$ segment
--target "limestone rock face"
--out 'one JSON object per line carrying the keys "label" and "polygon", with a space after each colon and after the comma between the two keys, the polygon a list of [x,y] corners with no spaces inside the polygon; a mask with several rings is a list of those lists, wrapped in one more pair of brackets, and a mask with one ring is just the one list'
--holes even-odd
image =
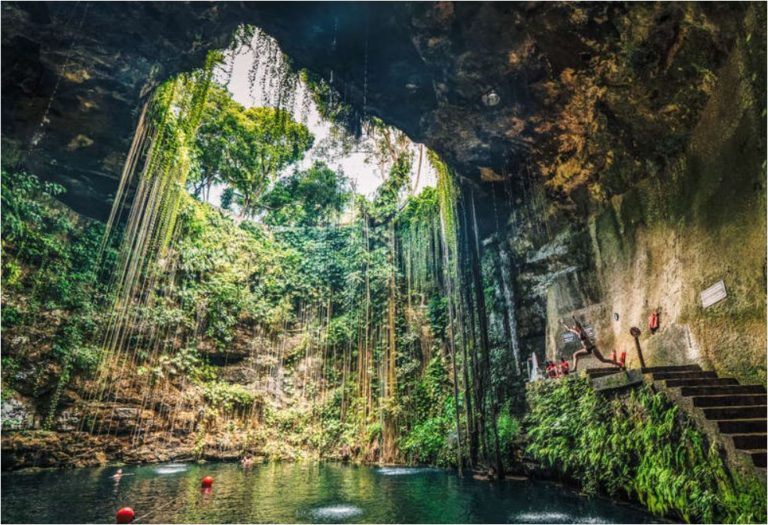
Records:
{"label": "limestone rock face", "polygon": [[17,395],[12,395],[2,400],[2,426],[3,430],[21,430],[34,428],[35,410],[33,404],[29,401]]}

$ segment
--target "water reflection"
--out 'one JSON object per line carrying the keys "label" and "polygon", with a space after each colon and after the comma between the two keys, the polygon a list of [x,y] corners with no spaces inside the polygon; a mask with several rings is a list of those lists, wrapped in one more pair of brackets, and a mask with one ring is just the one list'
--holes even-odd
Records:
{"label": "water reflection", "polygon": [[187,470],[188,466],[184,464],[170,464],[161,466],[155,468],[155,472],[162,475],[169,474],[175,474],[183,472]]}
{"label": "water reflection", "polygon": [[314,520],[319,521],[340,522],[350,518],[357,517],[363,514],[362,508],[352,505],[332,505],[318,508],[311,510],[309,514]]}
{"label": "water reflection", "polygon": [[382,475],[390,476],[411,475],[441,472],[440,469],[419,467],[383,467],[376,469],[376,472]]}
{"label": "water reflection", "polygon": [[509,518],[511,523],[527,523],[536,524],[540,523],[555,524],[565,523],[588,524],[612,523],[605,519],[592,517],[576,516],[559,512],[526,512],[515,514]]}

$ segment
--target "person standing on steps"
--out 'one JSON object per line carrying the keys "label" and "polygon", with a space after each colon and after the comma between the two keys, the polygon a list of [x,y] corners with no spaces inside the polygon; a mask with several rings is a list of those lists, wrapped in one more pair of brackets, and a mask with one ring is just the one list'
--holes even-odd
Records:
{"label": "person standing on steps", "polygon": [[570,327],[561,320],[561,324],[569,331],[577,336],[581,342],[582,348],[577,351],[573,354],[573,363],[572,372],[577,372],[578,363],[581,357],[592,354],[601,362],[612,364],[621,367],[618,363],[612,360],[605,358],[599,351],[590,339],[582,325],[575,317],[572,317],[575,326]]}

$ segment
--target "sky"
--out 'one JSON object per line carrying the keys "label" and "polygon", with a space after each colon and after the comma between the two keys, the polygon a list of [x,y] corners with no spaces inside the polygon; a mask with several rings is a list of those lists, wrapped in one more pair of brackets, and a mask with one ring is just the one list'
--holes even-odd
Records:
{"label": "sky", "polygon": [[[298,121],[306,119],[305,123],[315,138],[313,146],[298,165],[301,170],[310,166],[317,160],[325,160],[331,168],[344,173],[351,181],[356,191],[371,198],[385,177],[389,167],[380,165],[366,150],[373,147],[372,138],[364,134],[359,143],[354,145],[351,152],[344,154],[333,154],[329,163],[328,155],[323,155],[323,146],[328,144],[332,129],[332,124],[322,119],[314,103],[307,94],[306,86],[301,82],[297,90],[294,112],[294,119]],[[235,101],[246,107],[276,105],[269,93],[277,90],[264,88],[274,76],[275,62],[282,63],[282,53],[272,53],[255,43],[259,37],[258,31],[252,46],[226,53],[226,61],[217,73],[217,81],[227,86]],[[427,186],[434,186],[436,182],[436,173],[427,159],[426,147],[409,141],[409,148],[413,154],[411,181],[419,180],[415,189],[417,193]],[[212,188],[207,200],[212,204],[219,206],[224,185],[218,185]],[[421,164],[421,173],[417,176],[420,152],[423,156]],[[309,111],[302,109],[302,101],[305,97],[309,103],[304,105]],[[273,39],[269,39],[269,46],[277,46]],[[261,54],[256,50],[261,47]]]}

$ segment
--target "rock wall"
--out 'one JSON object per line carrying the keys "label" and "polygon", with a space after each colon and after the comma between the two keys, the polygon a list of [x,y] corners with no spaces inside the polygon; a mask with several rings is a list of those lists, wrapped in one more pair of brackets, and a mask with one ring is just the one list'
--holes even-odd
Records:
{"label": "rock wall", "polygon": [[[589,215],[587,222],[560,233],[571,242],[570,256],[577,252],[586,260],[571,271],[556,277],[546,293],[547,327],[547,357],[575,349],[563,343],[558,320],[575,313],[596,328],[598,346],[606,354],[613,349],[627,351],[629,364],[638,364],[629,330],[634,324],[644,330],[641,340],[648,365],[698,363],[716,370],[722,376],[735,377],[743,381],[765,382],[766,378],[766,294],[766,238],[765,103],[760,78],[764,78],[764,62],[747,52],[745,32],[718,73],[718,81],[693,131],[684,153],[668,162],[665,170],[641,181],[626,192],[613,196],[604,206]],[[728,294],[727,299],[706,309],[702,307],[699,292],[722,279]],[[652,336],[647,329],[647,318],[657,307],[660,311],[660,331]]]}

